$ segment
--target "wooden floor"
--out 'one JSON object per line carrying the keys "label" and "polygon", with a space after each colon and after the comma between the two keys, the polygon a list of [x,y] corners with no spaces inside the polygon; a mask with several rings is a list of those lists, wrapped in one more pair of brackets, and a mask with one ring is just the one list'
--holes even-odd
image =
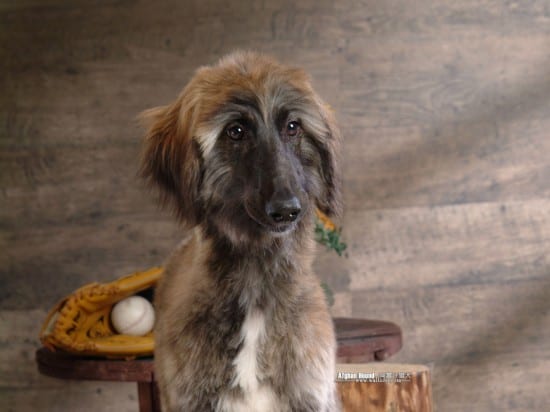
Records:
{"label": "wooden floor", "polygon": [[311,72],[316,88],[335,110],[345,136],[343,159],[346,209],[342,224],[349,247],[347,259],[320,251],[315,267],[335,293],[334,314],[392,320],[404,329],[404,348],[394,361],[426,364],[432,367],[435,403],[439,411],[546,411],[550,402],[550,57],[550,4],[544,0],[520,1],[351,0],[341,1],[105,1],[22,0],[0,3],[0,307],[0,411],[137,410],[135,388],[127,385],[63,382],[39,376],[33,362],[37,331],[46,312],[59,298],[87,282],[108,280],[161,263],[182,234],[171,217],[159,209],[136,177],[141,132],[134,119],[141,110],[173,100],[197,66],[209,63],[237,48],[262,50]]}

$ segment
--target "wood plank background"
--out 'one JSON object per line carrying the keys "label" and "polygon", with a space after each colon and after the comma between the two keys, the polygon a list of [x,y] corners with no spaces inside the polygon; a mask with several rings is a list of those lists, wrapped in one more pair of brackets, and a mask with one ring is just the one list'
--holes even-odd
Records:
{"label": "wood plank background", "polygon": [[22,0],[0,3],[0,356],[0,411],[136,410],[136,389],[130,384],[62,382],[37,375],[33,360],[37,332],[47,310],[57,299],[89,281],[105,281],[160,263],[182,235],[170,215],[160,210],[136,177],[141,132],[134,119],[141,110],[173,100],[198,65],[211,63],[224,54],[238,48],[261,50],[310,71],[319,92],[336,110],[345,138],[343,158],[346,210],[342,225],[350,248],[344,260],[322,250],[315,264],[320,276],[335,292],[334,314],[393,320],[404,329],[404,348],[393,360],[431,366],[437,411],[546,411],[550,402],[550,162],[550,3],[546,0],[506,1],[365,0],[243,1],[105,1]]}

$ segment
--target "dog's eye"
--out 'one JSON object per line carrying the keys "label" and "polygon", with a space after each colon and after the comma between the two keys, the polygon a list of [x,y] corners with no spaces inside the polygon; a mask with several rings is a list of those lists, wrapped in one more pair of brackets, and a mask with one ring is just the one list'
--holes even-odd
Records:
{"label": "dog's eye", "polygon": [[287,135],[292,137],[297,136],[300,130],[300,126],[299,122],[295,121],[292,121],[287,124]]}
{"label": "dog's eye", "polygon": [[227,127],[225,132],[228,137],[233,140],[238,141],[236,140],[241,140],[244,138],[245,134],[245,128],[239,123],[232,123]]}

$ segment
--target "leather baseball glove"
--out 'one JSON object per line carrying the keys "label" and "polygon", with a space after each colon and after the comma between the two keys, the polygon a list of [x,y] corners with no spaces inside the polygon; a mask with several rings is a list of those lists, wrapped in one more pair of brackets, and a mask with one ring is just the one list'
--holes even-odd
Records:
{"label": "leather baseball glove", "polygon": [[133,336],[118,334],[114,329],[110,320],[110,315],[112,308],[118,301],[154,286],[162,274],[162,268],[153,268],[146,271],[138,272],[106,284],[91,283],[82,287],[60,301],[49,313],[40,332],[40,338],[44,346],[53,351],[60,349],[69,353],[117,358],[129,358],[147,356],[152,356],[154,347],[153,333],[142,336]]}

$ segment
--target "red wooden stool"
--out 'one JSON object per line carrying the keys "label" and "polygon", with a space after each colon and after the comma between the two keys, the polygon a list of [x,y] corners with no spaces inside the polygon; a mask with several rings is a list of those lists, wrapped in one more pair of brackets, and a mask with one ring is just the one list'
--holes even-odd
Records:
{"label": "red wooden stool", "polygon": [[[39,348],[36,353],[36,359],[39,371],[44,375],[64,379],[137,382],[140,412],[160,412],[160,406],[153,368],[153,358],[148,358],[132,360],[112,360],[78,356],[62,352],[52,352],[45,348]],[[334,318],[338,344],[337,359],[338,363],[362,363],[385,359],[399,351],[402,345],[402,337],[400,328],[393,323],[381,321],[346,318]]]}

